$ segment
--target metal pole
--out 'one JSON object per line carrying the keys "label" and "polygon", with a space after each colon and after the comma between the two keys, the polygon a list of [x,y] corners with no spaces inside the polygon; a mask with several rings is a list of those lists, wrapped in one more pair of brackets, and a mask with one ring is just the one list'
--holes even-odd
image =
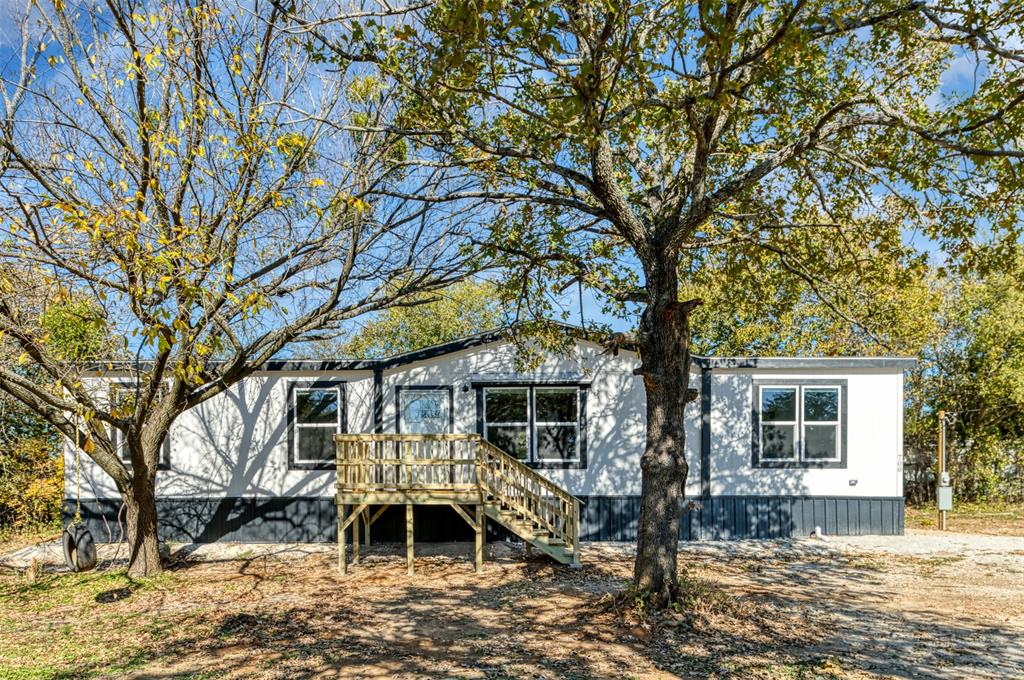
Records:
{"label": "metal pole", "polygon": [[[943,474],[945,470],[945,420],[946,412],[941,409],[938,413],[938,473],[936,483],[936,495],[938,499],[938,488],[941,486]],[[939,509],[938,518],[938,528],[943,531],[946,530],[947,521],[946,512]]]}

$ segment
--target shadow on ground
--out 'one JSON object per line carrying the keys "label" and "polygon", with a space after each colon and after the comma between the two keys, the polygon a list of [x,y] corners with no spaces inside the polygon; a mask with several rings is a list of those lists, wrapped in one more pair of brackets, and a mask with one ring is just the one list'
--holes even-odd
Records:
{"label": "shadow on ground", "polygon": [[[683,555],[692,596],[688,609],[647,618],[629,601],[613,606],[613,598],[627,588],[632,558],[623,550],[594,547],[584,570],[572,571],[544,560],[528,560],[516,551],[488,562],[480,575],[459,552],[418,557],[416,576],[406,577],[401,546],[374,546],[347,578],[336,576],[330,552],[241,555],[231,559],[198,562],[183,552],[163,582],[143,587],[92,580],[90,602],[60,604],[49,610],[49,618],[70,625],[137,627],[131,667],[93,668],[102,675],[141,678],[222,677],[296,678],[333,677],[602,678],[606,677],[685,678],[1012,677],[1024,667],[1024,630],[999,613],[1022,605],[1011,574],[1003,574],[1006,588],[984,592],[994,605],[973,614],[949,608],[938,595],[950,571],[970,565],[787,549],[724,554],[689,551]],[[31,586],[3,584],[0,601],[20,608],[12,621],[16,641],[30,634],[32,605],[55,594],[62,576],[48,576]],[[978,572],[979,588],[993,580]],[[65,668],[67,678],[84,669]]]}

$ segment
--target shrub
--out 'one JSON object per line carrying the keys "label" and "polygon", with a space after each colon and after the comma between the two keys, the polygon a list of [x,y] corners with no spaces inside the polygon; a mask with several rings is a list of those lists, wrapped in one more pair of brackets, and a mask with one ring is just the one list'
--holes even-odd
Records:
{"label": "shrub", "polygon": [[59,524],[64,485],[63,476],[63,460],[53,440],[45,437],[32,437],[14,441],[0,448],[0,526],[19,528],[33,526]]}

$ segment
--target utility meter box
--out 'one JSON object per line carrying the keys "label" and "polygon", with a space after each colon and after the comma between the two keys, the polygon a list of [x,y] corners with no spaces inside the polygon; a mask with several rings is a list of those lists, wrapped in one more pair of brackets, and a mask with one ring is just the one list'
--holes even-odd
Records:
{"label": "utility meter box", "polygon": [[953,491],[952,486],[948,485],[940,485],[937,489],[938,510],[943,511],[953,511]]}

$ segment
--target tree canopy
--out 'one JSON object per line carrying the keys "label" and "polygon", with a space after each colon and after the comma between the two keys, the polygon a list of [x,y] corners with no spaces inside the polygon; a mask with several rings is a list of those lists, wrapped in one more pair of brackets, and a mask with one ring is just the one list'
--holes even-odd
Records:
{"label": "tree canopy", "polygon": [[814,243],[819,253],[812,261],[823,285],[828,285],[827,295],[804,279],[791,274],[776,254],[763,250],[729,249],[701,255],[699,262],[684,263],[682,297],[702,299],[703,303],[693,314],[694,352],[712,356],[814,356],[917,355],[938,336],[937,312],[943,300],[936,270],[918,258],[894,258],[878,255],[869,247],[852,255],[844,243]]}
{"label": "tree canopy", "polygon": [[333,357],[341,356],[365,359],[393,356],[506,326],[497,284],[486,280],[475,281],[467,280],[427,296],[428,301],[410,306],[393,306],[368,321],[342,343],[333,342],[317,348],[318,354]]}
{"label": "tree canopy", "polygon": [[[290,32],[274,7],[240,8],[216,2],[193,4],[170,1],[142,5],[32,5],[26,10],[17,81],[5,81],[5,118],[0,130],[0,329],[41,378],[32,381],[13,365],[0,365],[0,389],[40,415],[56,430],[81,446],[113,480],[128,506],[131,573],[150,574],[158,569],[154,485],[160,446],[177,414],[223,392],[294,341],[311,339],[357,317],[451,284],[472,269],[460,235],[475,225],[473,208],[454,204],[433,205],[389,196],[383,191],[411,185],[426,196],[447,191],[444,171],[404,165],[405,139],[372,126],[395,113],[395,95],[357,70],[320,64]],[[118,344],[92,370],[120,369],[131,390],[130,408],[84,381],[90,368],[75,360],[94,350],[75,314],[101,325]],[[47,272],[33,296],[51,301],[65,290],[88,296],[88,303],[31,309],[20,274],[31,267]]]}
{"label": "tree canopy", "polygon": [[938,331],[935,341],[922,348],[922,362],[908,380],[909,411],[906,420],[908,467],[907,491],[917,498],[928,497],[933,481],[939,410],[947,411],[948,466],[958,497],[968,500],[1024,499],[1024,283],[1024,254],[1019,246],[1006,267],[982,273],[972,272],[942,282],[942,304],[936,316]]}
{"label": "tree canopy", "polygon": [[[687,296],[702,263],[759,262],[762,254],[810,288],[815,299],[864,335],[877,335],[875,301],[849,295],[848,281],[874,269],[884,280],[863,285],[878,288],[896,268],[870,265],[884,259],[913,275],[908,234],[917,233],[965,262],[971,259],[980,233],[1007,244],[1020,237],[1020,143],[1024,121],[1023,4],[768,0],[702,2],[481,0],[425,4],[403,15],[351,23],[328,21],[335,11],[309,7],[290,14],[331,57],[361,54],[404,88],[406,104],[394,126],[403,128],[421,162],[458,167],[481,184],[464,193],[496,206],[489,251],[503,257],[540,311],[567,282],[580,281],[639,317],[636,336],[647,399],[647,441],[635,582],[657,605],[670,601],[676,586],[675,551],[682,482],[687,474],[683,423],[690,369],[691,315],[706,300]],[[977,55],[985,74],[973,88],[943,89],[943,74],[964,54]]]}

